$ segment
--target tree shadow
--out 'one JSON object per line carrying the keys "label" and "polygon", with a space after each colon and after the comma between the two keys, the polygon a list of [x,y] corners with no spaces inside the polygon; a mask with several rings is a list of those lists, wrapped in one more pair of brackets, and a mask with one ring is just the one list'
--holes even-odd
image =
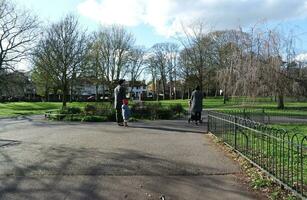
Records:
{"label": "tree shadow", "polygon": [[173,132],[184,133],[196,133],[203,134],[207,133],[207,122],[204,122],[198,125],[190,124],[188,124],[188,122],[181,120],[166,120],[162,121],[160,120],[158,121],[154,121],[142,123],[133,123],[129,126],[132,128],[136,128],[149,129],[156,130]]}
{"label": "tree shadow", "polygon": [[[0,161],[1,165],[0,176],[0,199],[65,199],[70,196],[73,199],[110,199],[110,195],[122,195],[123,191],[127,193],[131,192],[131,184],[121,182],[126,177],[140,177],[138,176],[152,177],[152,180],[146,184],[146,190],[153,193],[158,193],[176,190],[176,186],[182,182],[187,186],[192,188],[197,186],[197,189],[207,188],[209,190],[232,193],[248,197],[248,193],[232,187],[224,187],[224,180],[215,176],[225,175],[225,172],[221,172],[216,169],[198,165],[187,162],[180,162],[174,161],[139,151],[128,149],[118,149],[114,152],[102,151],[101,149],[89,148],[79,148],[63,146],[43,146],[35,144],[36,151],[25,145],[19,145],[15,152],[20,153],[19,157],[7,151],[0,151]],[[39,154],[34,153],[33,157],[24,158],[27,153],[18,152],[26,149],[30,152],[39,152]],[[119,196],[111,199],[127,199]],[[141,197],[136,197],[133,199],[144,199]],[[111,179],[113,184],[107,184]],[[231,174],[237,172],[226,172]]]}

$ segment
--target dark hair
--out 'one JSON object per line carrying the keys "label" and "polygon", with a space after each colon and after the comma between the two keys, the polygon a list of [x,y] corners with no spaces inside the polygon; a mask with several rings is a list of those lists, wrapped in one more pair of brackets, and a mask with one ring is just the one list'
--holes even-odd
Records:
{"label": "dark hair", "polygon": [[120,79],[118,82],[119,85],[122,85],[125,81],[125,79]]}
{"label": "dark hair", "polygon": [[196,90],[200,90],[200,86],[198,86],[200,85],[196,86],[195,90],[196,88]]}

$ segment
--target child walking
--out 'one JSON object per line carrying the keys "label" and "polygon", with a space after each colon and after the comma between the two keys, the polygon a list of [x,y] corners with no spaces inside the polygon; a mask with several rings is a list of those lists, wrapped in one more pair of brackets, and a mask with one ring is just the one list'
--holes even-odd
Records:
{"label": "child walking", "polygon": [[123,99],[122,112],[122,114],[124,122],[124,126],[127,127],[128,127],[128,123],[127,125],[131,112],[130,109],[128,105],[128,99]]}

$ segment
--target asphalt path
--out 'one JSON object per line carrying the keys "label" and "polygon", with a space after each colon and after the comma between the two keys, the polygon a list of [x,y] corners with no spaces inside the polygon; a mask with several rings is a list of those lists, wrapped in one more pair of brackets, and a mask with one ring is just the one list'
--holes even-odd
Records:
{"label": "asphalt path", "polygon": [[42,116],[0,119],[0,199],[69,199],[73,200],[84,199],[129,199],[133,200],[158,199],[163,195],[167,199],[179,200],[184,199],[190,200],[207,199],[257,199],[255,195],[246,188],[246,186],[237,181],[237,176],[240,172],[240,167],[213,144],[206,133],[206,125],[195,126],[183,120],[161,121],[147,121],[131,123],[129,128],[119,127],[112,123],[89,123],[53,122],[44,120]]}

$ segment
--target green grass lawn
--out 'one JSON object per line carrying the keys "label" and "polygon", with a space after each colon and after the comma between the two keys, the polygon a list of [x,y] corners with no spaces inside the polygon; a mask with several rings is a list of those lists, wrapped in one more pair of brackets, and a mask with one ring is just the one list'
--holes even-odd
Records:
{"label": "green grass lawn", "polygon": [[[204,98],[203,104],[204,108],[208,109],[219,108],[233,108],[233,106],[237,105],[237,103],[232,101],[228,102],[226,103],[228,104],[223,104],[223,99],[221,98],[206,98],[205,100]],[[160,101],[162,105],[166,105],[165,106],[173,104],[179,104],[183,105],[184,108],[188,108],[189,106],[188,102],[190,101],[187,99],[181,100],[183,99],[178,99],[180,100],[164,100]]]}
{"label": "green grass lawn", "polygon": [[[225,105],[222,98],[214,98],[210,97],[204,99],[203,104],[205,108],[231,108],[235,107],[242,108],[244,107],[249,108],[253,108],[258,109],[262,108],[274,110],[277,110],[277,106],[276,102],[272,101],[250,101],[244,102],[246,101],[236,99],[228,101]],[[302,109],[307,111],[307,102],[285,102],[285,107],[287,107],[283,110],[289,110]],[[186,99],[184,100],[181,99],[177,100],[161,100],[160,102],[163,104],[175,104],[179,103],[183,105],[184,107],[188,107],[188,100]]]}
{"label": "green grass lawn", "polygon": [[[46,111],[50,110],[59,109],[62,107],[62,103],[58,102],[16,102],[12,103],[0,103],[0,117],[11,117],[25,115],[44,114]],[[87,103],[84,103],[75,102],[71,103],[68,103],[68,106],[84,107]]]}
{"label": "green grass lawn", "polygon": [[[203,100],[203,105],[205,109],[215,109],[224,110],[229,112],[236,111],[241,111],[245,108],[248,110],[259,110],[256,112],[261,112],[262,109],[264,109],[266,114],[271,115],[293,115],[302,116],[306,115],[307,118],[307,102],[285,102],[285,106],[286,108],[282,110],[278,109],[277,108],[276,102],[262,101],[251,101],[245,102],[239,99],[231,100],[224,104],[222,98],[207,98]],[[184,108],[188,109],[188,100],[163,100],[165,101],[160,101],[162,105],[181,104],[182,104]]]}
{"label": "green grass lawn", "polygon": [[307,124],[296,124],[291,123],[287,124],[279,124],[269,125],[276,128],[281,128],[289,131],[295,133],[300,133],[306,135],[307,135]]}
{"label": "green grass lawn", "polygon": [[[269,102],[269,98],[257,98],[256,101],[244,101],[244,98],[236,98],[229,101],[225,104],[223,103],[223,99],[219,97],[220,98],[208,98],[204,99],[203,104],[205,109],[217,109],[231,111],[242,110],[243,108],[254,109],[260,109],[264,108],[266,113],[273,115],[282,115],[286,114],[295,115],[307,115],[307,102],[285,102],[286,109],[282,110],[277,110],[275,102]],[[24,115],[41,114],[49,110],[56,109],[60,109],[62,104],[61,102],[17,102],[13,103],[0,103],[0,117]],[[181,99],[179,100],[164,100],[159,102],[164,106],[168,106],[174,104],[180,104],[187,109],[189,105],[187,99],[183,100]],[[83,107],[88,103],[85,102],[75,102],[71,103],[68,103],[68,106]]]}

